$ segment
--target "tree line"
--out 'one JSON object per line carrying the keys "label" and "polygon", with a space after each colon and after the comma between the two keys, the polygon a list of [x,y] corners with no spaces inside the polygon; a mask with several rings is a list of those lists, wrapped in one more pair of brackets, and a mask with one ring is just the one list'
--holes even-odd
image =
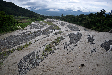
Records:
{"label": "tree line", "polygon": [[15,25],[16,22],[18,22],[14,19],[13,15],[6,15],[5,12],[1,11],[0,12],[0,33],[9,31],[13,31],[17,29],[18,29]]}
{"label": "tree line", "polygon": [[[41,15],[29,10],[18,6],[13,3],[9,2],[6,2],[2,0],[0,0],[0,33],[4,32],[13,31],[18,29],[17,26],[21,26],[23,28],[32,21],[38,21],[43,20],[47,18],[54,19],[58,19],[71,23],[77,24],[85,27],[91,29],[102,32],[104,31],[104,32],[106,31],[107,32],[112,29],[112,14],[108,14],[104,13],[106,12],[103,8],[100,12],[94,13],[96,14],[91,13],[88,15],[81,14],[76,16],[72,15],[69,15],[63,16],[63,14],[60,16],[47,16]],[[19,23],[17,22],[21,20],[21,17],[27,17],[27,20],[30,22],[26,23]],[[14,19],[16,18],[19,18],[19,20]]]}
{"label": "tree line", "polygon": [[[4,25],[3,23],[1,26],[1,27],[10,26],[11,23],[12,24],[13,22],[14,24],[12,25],[15,25],[16,22],[14,21],[13,17],[17,16],[16,17],[22,16],[23,17],[27,17],[32,21],[38,21],[43,20],[47,18],[54,19],[58,19],[72,23],[80,25],[85,27],[91,29],[98,31],[107,31],[107,32],[112,29],[112,14],[109,13],[109,14],[104,13],[106,12],[103,8],[100,12],[94,13],[96,14],[91,13],[88,15],[81,14],[76,16],[72,15],[69,15],[63,16],[63,14],[60,16],[47,16],[41,15],[29,10],[18,6],[13,3],[9,2],[6,2],[2,0],[0,0],[0,11],[4,11],[5,13],[5,17],[1,20],[4,21],[8,21],[8,20],[10,21],[8,23],[10,23],[8,26],[8,24]],[[4,15],[3,15],[4,13],[2,12],[1,12],[2,14],[0,14],[2,18]],[[9,15],[13,15],[14,16],[9,16]],[[13,21],[11,21],[9,20],[12,20]],[[12,18],[10,19],[8,18]]]}
{"label": "tree line", "polygon": [[[21,16],[7,15],[4,11],[0,11],[0,33],[5,33],[3,32],[7,33],[6,32],[14,31],[18,29],[21,29],[22,28],[23,30],[27,25],[31,24],[31,22],[37,21],[41,21],[47,18],[51,18],[52,17],[48,16],[41,15],[37,17],[33,17],[31,18],[32,17]],[[20,25],[21,28],[18,28]]]}
{"label": "tree line", "polygon": [[5,2],[7,1],[0,0],[0,11],[4,11],[6,15],[13,15],[19,17],[19,16],[23,16],[31,18],[34,20],[36,20],[39,19],[37,20],[43,19],[44,20],[46,18],[51,18],[48,16],[41,15],[29,10],[18,6],[11,2]]}
{"label": "tree line", "polygon": [[80,14],[79,16],[77,15],[78,16],[70,15],[63,16],[63,13],[62,16],[60,18],[61,20],[76,24],[83,26],[90,29],[102,32],[107,32],[112,29],[112,14],[111,13],[107,14],[104,12],[106,12],[103,8],[100,12],[94,13],[96,14],[91,13],[88,15]]}

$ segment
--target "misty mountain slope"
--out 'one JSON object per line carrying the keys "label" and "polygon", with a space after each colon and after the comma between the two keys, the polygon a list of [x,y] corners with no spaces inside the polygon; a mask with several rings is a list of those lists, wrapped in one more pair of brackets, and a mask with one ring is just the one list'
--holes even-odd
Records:
{"label": "misty mountain slope", "polygon": [[[112,34],[107,32],[98,32],[79,26],[78,25],[62,21],[60,21],[52,19],[47,19],[43,21],[38,21],[32,22],[32,24],[27,27],[23,30],[18,30],[14,32],[6,34],[1,36],[3,40],[0,40],[0,43],[2,42],[3,43],[2,45],[0,44],[1,50],[7,48],[6,50],[14,48],[16,48],[21,45],[21,46],[25,44],[27,41],[27,43],[31,42],[33,44],[31,44],[27,47],[26,47],[21,50],[16,50],[12,53],[6,58],[4,58],[3,65],[1,66],[0,75],[10,75],[8,74],[15,75],[41,75],[82,75],[80,74],[87,75],[111,75],[112,73],[112,52],[110,49],[109,51],[111,44],[112,46]],[[5,39],[3,39],[4,38],[5,36]]]}
{"label": "misty mountain slope", "polygon": [[79,10],[75,11],[71,10],[66,10],[66,11],[63,9],[57,9],[60,11],[49,11],[49,9],[41,9],[35,10],[35,8],[33,7],[29,7],[31,11],[33,11],[42,15],[44,15],[49,16],[47,15],[52,16],[61,16],[62,14],[65,15],[78,15],[82,14],[86,15],[92,13],[96,13],[94,12],[83,12]]}
{"label": "misty mountain slope", "polygon": [[41,15],[29,10],[16,5],[15,4],[11,2],[7,2],[2,0],[0,0],[0,11],[3,11],[8,15],[21,16],[31,17],[35,17],[36,16],[37,17]]}

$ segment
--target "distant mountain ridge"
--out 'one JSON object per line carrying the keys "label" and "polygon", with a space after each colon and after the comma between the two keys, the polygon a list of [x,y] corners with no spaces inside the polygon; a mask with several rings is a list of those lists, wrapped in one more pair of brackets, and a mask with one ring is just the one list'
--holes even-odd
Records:
{"label": "distant mountain ridge", "polygon": [[82,14],[86,15],[92,13],[93,13],[93,14],[97,12],[83,12],[79,10],[75,11],[71,10],[66,10],[66,11],[62,9],[57,9],[60,11],[47,11],[50,9],[38,9],[37,11],[35,7],[29,7],[31,11],[33,11],[37,13],[41,13],[40,14],[48,16],[48,15],[51,16],[61,16],[62,14],[65,15],[76,15],[74,16]]}
{"label": "distant mountain ridge", "polygon": [[5,13],[9,15],[22,16],[31,17],[29,18],[43,16],[43,15],[46,16],[61,16],[63,13],[64,17],[66,15],[74,15],[74,16],[82,14],[87,15],[91,13],[93,13],[93,14],[97,12],[83,12],[79,10],[75,11],[71,10],[70,9],[65,11],[64,9],[57,9],[60,11],[47,11],[50,9],[41,9],[35,10],[38,8],[34,7],[29,7],[29,10],[18,6],[11,2],[7,2],[2,0],[0,0],[0,11],[5,11]]}
{"label": "distant mountain ridge", "polygon": [[2,0],[0,0],[0,11],[3,11],[8,15],[21,16],[31,17],[29,18],[34,17],[40,16],[41,15],[34,12],[24,8],[18,6],[11,2],[7,2]]}

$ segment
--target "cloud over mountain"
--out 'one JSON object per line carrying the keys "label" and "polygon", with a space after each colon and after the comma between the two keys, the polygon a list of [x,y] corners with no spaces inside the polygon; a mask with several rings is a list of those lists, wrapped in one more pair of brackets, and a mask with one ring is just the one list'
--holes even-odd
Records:
{"label": "cloud over mountain", "polygon": [[[38,8],[43,9],[48,9],[54,11],[58,10],[59,9],[64,9],[65,10],[70,9],[75,11],[80,10],[84,12],[90,12],[88,11],[94,12],[98,12],[102,9],[104,9],[107,11],[105,12],[110,12],[111,10],[111,8],[112,0],[89,0],[91,1],[87,0],[5,0],[3,1],[11,2],[15,3],[17,5],[28,9],[28,7],[34,7],[38,9]],[[57,10],[52,10],[55,9]]]}

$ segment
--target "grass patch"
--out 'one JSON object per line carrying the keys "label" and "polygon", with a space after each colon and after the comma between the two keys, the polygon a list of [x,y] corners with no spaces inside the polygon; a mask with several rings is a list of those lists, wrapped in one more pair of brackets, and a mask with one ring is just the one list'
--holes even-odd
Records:
{"label": "grass patch", "polygon": [[33,43],[29,42],[29,45]]}
{"label": "grass patch", "polygon": [[45,53],[43,51],[42,56],[45,56]]}
{"label": "grass patch", "polygon": [[61,31],[53,33],[56,34],[54,35],[60,34],[63,32]]}
{"label": "grass patch", "polygon": [[21,50],[24,48],[26,48],[31,44],[33,43],[29,42],[28,44],[26,43],[25,45],[21,46],[19,46],[16,50],[20,51]]}
{"label": "grass patch", "polygon": [[16,49],[19,51],[23,49],[23,46],[20,46]]}
{"label": "grass patch", "polygon": [[0,62],[0,66],[4,65],[3,64],[3,62]]}
{"label": "grass patch", "polygon": [[[23,23],[19,23],[17,24],[16,22],[16,26],[19,26],[23,29],[33,22],[33,20],[32,22],[29,18],[28,21],[28,22]],[[20,28],[19,27],[19,29],[20,29]]]}
{"label": "grass patch", "polygon": [[48,45],[46,45],[45,52],[49,52],[52,51],[52,46],[54,45],[50,44]]}
{"label": "grass patch", "polygon": [[19,51],[23,49],[23,48],[27,48],[30,44],[32,44],[30,41],[28,45],[27,42],[25,45],[21,46],[20,46],[16,49]]}
{"label": "grass patch", "polygon": [[51,42],[51,43],[56,45],[60,43],[61,39],[63,39],[63,37],[56,37],[58,38]]}
{"label": "grass patch", "polygon": [[43,21],[43,22],[48,24],[49,25],[55,25],[51,22],[49,22]]}
{"label": "grass patch", "polygon": [[22,46],[18,46],[17,49],[13,49],[8,51],[0,52],[0,59],[5,59],[6,58],[12,53],[16,50],[20,51],[21,50],[24,48],[26,48],[31,44],[32,44],[30,41],[28,45],[26,42],[26,44]]}
{"label": "grass patch", "polygon": [[8,54],[5,52],[3,52],[3,55],[6,56]]}
{"label": "grass patch", "polygon": [[45,23],[47,23],[49,25],[53,25],[53,28],[52,29],[60,30],[62,28],[60,28],[56,25],[51,22],[45,22],[47,21],[42,21],[42,22],[38,22],[42,25],[43,25],[43,22]]}
{"label": "grass patch", "polygon": [[63,33],[61,32],[63,31],[59,31],[59,34]]}
{"label": "grass patch", "polygon": [[[5,27],[0,30],[0,34],[6,34],[7,32],[11,32],[22,28],[23,29],[33,22],[34,21],[30,19],[22,20],[18,19],[20,20],[16,20],[19,21],[14,24],[10,26]],[[21,28],[18,28],[19,27]]]}
{"label": "grass patch", "polygon": [[53,41],[48,45],[46,45],[45,49],[42,53],[42,56],[46,56],[48,53],[52,52],[52,49],[56,50],[55,46],[53,44],[57,45],[58,43],[59,45],[60,41],[64,39],[62,36],[60,37],[56,37],[58,38]]}
{"label": "grass patch", "polygon": [[56,25],[54,25],[53,29],[60,30],[60,28]]}

